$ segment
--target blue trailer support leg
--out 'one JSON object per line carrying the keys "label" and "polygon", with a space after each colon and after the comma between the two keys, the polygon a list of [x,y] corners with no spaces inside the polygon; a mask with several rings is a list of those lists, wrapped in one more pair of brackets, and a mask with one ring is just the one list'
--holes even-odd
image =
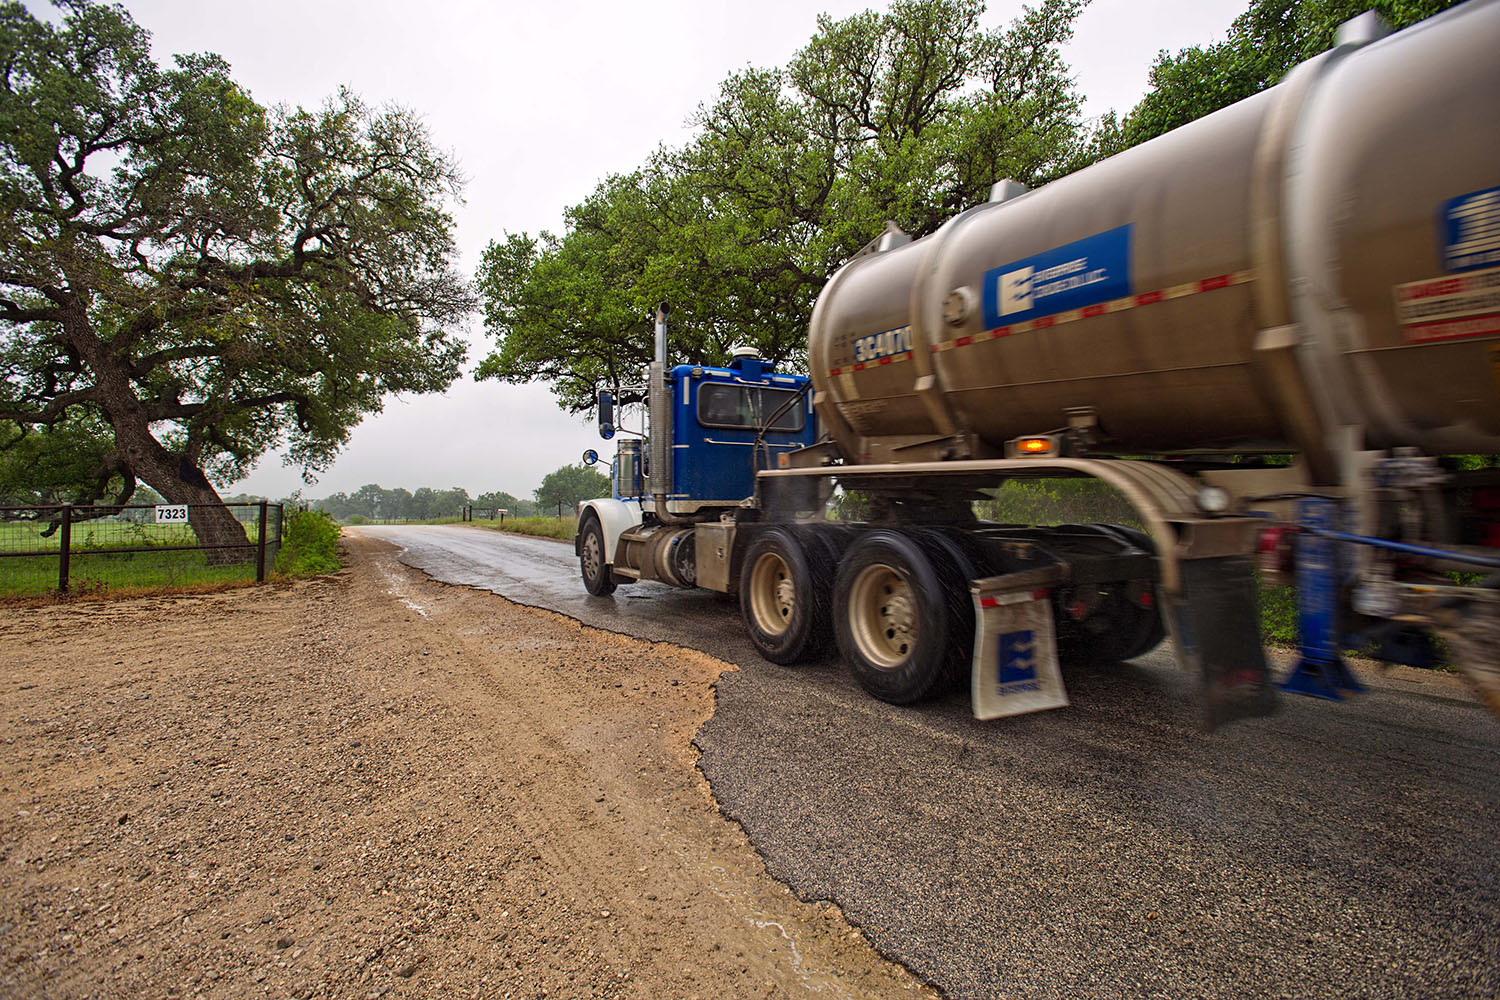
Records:
{"label": "blue trailer support leg", "polygon": [[1339,504],[1335,501],[1322,498],[1305,498],[1297,501],[1298,522],[1307,529],[1298,540],[1296,575],[1299,637],[1301,654],[1298,664],[1278,686],[1281,690],[1333,700],[1343,700],[1343,694],[1364,691],[1363,687],[1354,677],[1340,656],[1338,625],[1340,573],[1339,542],[1320,533],[1341,531]]}

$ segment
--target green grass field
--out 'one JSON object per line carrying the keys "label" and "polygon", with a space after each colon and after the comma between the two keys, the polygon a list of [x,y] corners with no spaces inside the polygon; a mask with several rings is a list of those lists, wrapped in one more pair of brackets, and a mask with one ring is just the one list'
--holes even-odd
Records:
{"label": "green grass field", "polygon": [[[186,545],[196,545],[196,537],[190,526],[178,524],[165,525],[141,524],[108,521],[79,522],[71,526],[71,545],[73,549]],[[0,523],[0,552],[57,552],[60,548],[61,530],[44,537],[45,524],[32,521]]]}
{"label": "green grass field", "polygon": [[[150,549],[198,544],[193,530],[185,525],[136,524],[110,521],[93,521],[71,525],[69,593],[79,594],[211,587],[255,582],[255,550],[243,549],[240,560],[227,565],[209,565],[204,551],[154,551]],[[44,536],[45,525],[34,522],[0,522],[0,597],[35,597],[58,591],[61,531]],[[118,548],[144,549],[126,553],[102,553],[97,550]]]}
{"label": "green grass field", "polygon": [[[174,549],[198,544],[196,534],[186,525],[135,524],[115,521],[90,521],[72,525],[68,588],[70,595],[121,595],[167,591],[184,592],[253,584],[257,574],[257,550],[253,547],[212,552]],[[0,600],[55,596],[59,587],[60,531],[44,537],[45,525],[34,522],[0,522]],[[275,522],[270,527],[265,567],[268,574],[284,579],[336,572],[341,566],[338,525],[320,512],[296,511],[287,518],[284,537],[278,542]],[[210,555],[231,552],[235,561],[222,565],[210,563]],[[248,537],[254,538],[256,525],[246,524]]]}
{"label": "green grass field", "polygon": [[[223,566],[208,566],[203,552],[191,551],[92,554],[86,551],[74,551],[70,559],[69,592],[79,594],[118,591],[155,590],[254,582],[256,573],[253,555],[246,561]],[[40,596],[57,591],[59,562],[55,548],[51,554],[29,557],[0,557],[0,597],[21,597]]]}

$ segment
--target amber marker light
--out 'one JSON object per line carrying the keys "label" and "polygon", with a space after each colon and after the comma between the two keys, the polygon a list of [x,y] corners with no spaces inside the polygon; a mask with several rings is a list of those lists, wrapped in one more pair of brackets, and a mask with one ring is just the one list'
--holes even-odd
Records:
{"label": "amber marker light", "polygon": [[1054,443],[1050,438],[1039,437],[1035,438],[1021,438],[1016,443],[1016,450],[1023,455],[1038,455],[1049,454],[1053,451]]}

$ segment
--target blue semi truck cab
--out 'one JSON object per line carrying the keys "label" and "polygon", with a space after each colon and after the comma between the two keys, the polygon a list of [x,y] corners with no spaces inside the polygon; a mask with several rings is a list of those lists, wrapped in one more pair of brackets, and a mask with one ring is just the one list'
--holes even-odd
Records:
{"label": "blue semi truck cab", "polygon": [[722,591],[733,590],[733,527],[756,506],[756,473],[781,466],[784,455],[815,443],[818,432],[808,377],[775,372],[752,348],[736,349],[727,367],[680,364],[667,369],[659,319],[658,360],[649,365],[645,424],[640,432],[615,427],[612,394],[601,393],[600,413],[601,435],[619,440],[612,468],[612,496],[588,502],[581,510],[576,544],[587,589],[598,596],[610,593],[619,584],[655,579],[679,587],[703,586]]}
{"label": "blue semi truck cab", "polygon": [[[756,470],[777,467],[777,456],[813,443],[817,428],[806,377],[776,373],[751,352],[743,352],[725,368],[679,365],[668,371],[666,390],[670,398],[669,490],[665,494],[670,512],[686,516],[711,508],[737,508],[754,494]],[[649,486],[649,463],[629,461],[615,465],[614,498],[642,503],[644,512],[655,513],[655,498]],[[640,453],[627,443],[624,453]]]}

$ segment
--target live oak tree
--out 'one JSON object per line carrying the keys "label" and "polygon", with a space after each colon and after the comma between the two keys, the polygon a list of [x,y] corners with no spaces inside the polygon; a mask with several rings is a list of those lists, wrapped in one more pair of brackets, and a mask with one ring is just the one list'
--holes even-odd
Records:
{"label": "live oak tree", "polygon": [[679,150],[661,149],[637,171],[607,178],[587,200],[567,211],[565,234],[507,234],[489,245],[478,277],[487,328],[499,345],[476,371],[476,377],[549,384],[563,406],[576,412],[591,409],[598,390],[635,383],[653,350],[651,311],[659,300],[672,303],[672,359],[723,363],[736,343],[751,344],[783,370],[805,367],[805,334],[815,296],[837,267],[894,221],[916,236],[928,234],[961,207],[983,201],[992,182],[1007,177],[1034,184],[1064,171],[1086,143],[1077,96],[1059,52],[1086,0],[1043,0],[1007,27],[984,29],[978,0],[897,0],[886,13],[869,12],[841,20],[820,17],[818,32],[785,68],[742,70],[723,81],[717,99],[699,110],[696,137]]}
{"label": "live oak tree", "polygon": [[123,477],[109,475],[102,484],[98,477],[112,446],[107,426],[101,420],[79,412],[73,419],[60,421],[37,432],[26,426],[0,420],[0,505],[15,506],[53,505],[72,502],[80,498],[107,495],[122,503],[129,497]]}
{"label": "live oak tree", "polygon": [[542,514],[554,509],[572,513],[580,502],[610,495],[610,483],[609,478],[586,465],[567,465],[547,474],[533,494],[538,509]]}
{"label": "live oak tree", "polygon": [[490,244],[478,275],[487,329],[498,343],[475,376],[518,383],[545,382],[570,411],[590,410],[598,391],[635,382],[652,352],[651,309],[664,298],[673,304],[672,359],[722,363],[735,343],[751,343],[776,365],[799,370],[805,363],[805,332],[815,298],[832,273],[892,220],[915,236],[927,235],[963,208],[983,201],[992,182],[1008,177],[1036,186],[1276,84],[1291,67],[1331,45],[1337,25],[1372,6],[1399,28],[1454,5],[1459,0],[1253,0],[1221,43],[1160,55],[1151,72],[1151,92],[1121,120],[1111,111],[1094,124],[1081,121],[1080,101],[1060,52],[1087,0],[1041,0],[1004,28],[984,30],[978,0],[897,0],[888,11],[819,19],[817,33],[784,68],[742,70],[723,81],[717,99],[699,110],[696,136],[681,149],[661,149],[635,172],[609,177],[583,202],[567,210],[564,234],[508,234]]}
{"label": "live oak tree", "polygon": [[120,7],[68,0],[56,25],[35,17],[17,2],[0,5],[0,370],[0,423],[37,441],[95,430],[88,474],[73,473],[75,502],[127,497],[141,479],[172,503],[190,505],[193,527],[207,545],[244,542],[243,529],[217,503],[213,482],[233,481],[266,451],[283,447],[305,474],[326,467],[364,414],[379,410],[385,393],[441,391],[458,375],[465,348],[453,329],[473,307],[472,291],[453,268],[453,221],[446,208],[461,186],[456,167],[432,142],[415,114],[397,107],[372,109],[344,90],[315,110],[260,107],[232,79],[226,62],[210,54],[178,56],[170,68],[152,61],[148,35]]}

